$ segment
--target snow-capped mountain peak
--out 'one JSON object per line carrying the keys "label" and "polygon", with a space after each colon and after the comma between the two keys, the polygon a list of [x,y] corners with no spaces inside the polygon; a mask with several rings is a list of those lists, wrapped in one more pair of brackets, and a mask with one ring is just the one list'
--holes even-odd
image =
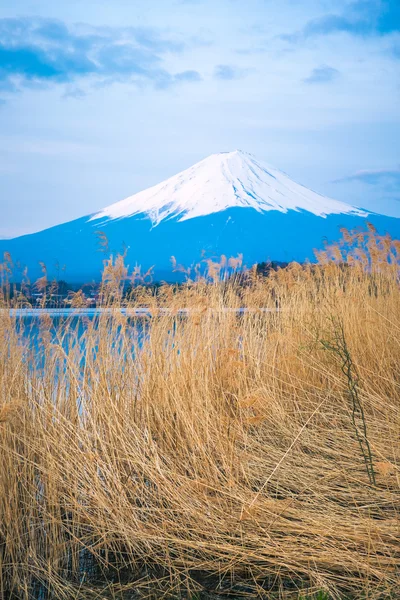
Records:
{"label": "snow-capped mountain peak", "polygon": [[[162,183],[93,214],[36,233],[0,242],[0,255],[9,251],[14,261],[28,268],[30,279],[42,276],[41,263],[66,265],[68,281],[80,283],[100,279],[104,263],[104,253],[98,251],[98,233],[100,229],[108,240],[107,246],[114,257],[119,252],[127,253],[128,264],[140,265],[144,274],[151,269],[155,281],[182,281],[184,275],[171,264],[171,256],[176,257],[179,263],[186,266],[202,264],[205,258],[243,256],[244,263],[248,266],[267,260],[275,260],[284,262],[314,260],[314,248],[322,248],[324,240],[337,241],[340,237],[342,228],[353,229],[366,226],[365,217],[381,233],[387,233],[400,240],[400,220],[375,213],[367,213],[350,205],[324,197],[292,181],[287,175],[241,151],[213,155]],[[59,276],[50,266],[48,277]]]}
{"label": "snow-capped mountain peak", "polygon": [[275,210],[285,213],[289,210],[306,211],[322,217],[331,214],[343,214],[366,216],[366,212],[345,203],[328,198],[310,190],[290,179],[286,174],[242,151],[236,150],[211,155],[189,168],[159,184],[109,206],[92,216],[91,220],[103,219],[110,220],[119,219],[145,213],[155,225],[168,218],[175,217],[181,221],[222,211],[234,207],[252,208],[260,212]]}

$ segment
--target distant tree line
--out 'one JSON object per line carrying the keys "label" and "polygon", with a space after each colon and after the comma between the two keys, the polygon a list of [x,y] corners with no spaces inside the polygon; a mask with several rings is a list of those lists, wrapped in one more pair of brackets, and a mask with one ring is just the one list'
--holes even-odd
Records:
{"label": "distant tree line", "polygon": [[[73,299],[78,292],[82,294],[81,296],[85,301],[88,306],[96,306],[99,298],[101,282],[81,283],[70,283],[65,280],[61,279],[60,280],[46,281],[40,280],[34,283],[9,283],[1,290],[4,296],[21,304],[25,303],[35,307],[65,307],[73,303]],[[146,283],[140,282],[127,282],[124,287],[123,296],[126,299],[132,298],[139,287],[145,287],[157,294],[158,290],[164,283],[151,281]],[[270,273],[287,267],[289,263],[280,261],[266,261],[256,264],[256,274],[267,278]],[[247,286],[249,283],[245,273],[237,272],[234,276],[237,283]],[[184,282],[169,284],[177,289],[183,285]]]}
{"label": "distant tree line", "polygon": [[258,275],[268,276],[271,272],[272,271],[276,271],[280,269],[286,268],[289,264],[288,262],[276,261],[263,261],[265,262],[258,263],[256,267],[256,271]]}

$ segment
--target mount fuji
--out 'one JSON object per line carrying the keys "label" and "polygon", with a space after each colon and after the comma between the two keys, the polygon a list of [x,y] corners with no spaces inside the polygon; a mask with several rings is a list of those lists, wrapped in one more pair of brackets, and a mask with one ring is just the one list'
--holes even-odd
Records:
{"label": "mount fuji", "polygon": [[270,259],[280,261],[313,259],[313,248],[321,248],[324,238],[332,241],[339,238],[341,227],[352,228],[365,225],[366,220],[374,224],[380,233],[389,233],[394,237],[400,237],[400,219],[384,216],[320,195],[291,180],[286,174],[242,151],[213,154],[186,170],[155,186],[105,208],[96,213],[32,234],[0,242],[0,253],[9,252],[14,262],[27,267],[30,279],[37,277],[41,272],[39,262],[45,263],[50,277],[56,264],[67,267],[62,277],[71,282],[82,282],[99,278],[104,258],[99,250],[98,235],[100,230],[107,237],[108,246],[113,253],[127,250],[127,261],[129,265],[138,264],[145,270],[154,265],[154,278],[158,280],[177,281],[183,276],[172,271],[171,256],[186,267],[203,259],[242,254],[247,265]]}

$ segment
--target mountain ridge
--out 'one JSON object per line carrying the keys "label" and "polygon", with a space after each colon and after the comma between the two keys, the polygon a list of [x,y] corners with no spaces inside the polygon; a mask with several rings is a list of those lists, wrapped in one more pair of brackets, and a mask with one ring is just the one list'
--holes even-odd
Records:
{"label": "mountain ridge", "polygon": [[320,216],[331,214],[355,214],[366,217],[367,211],[319,194],[291,180],[285,173],[241,150],[212,154],[192,166],[160,183],[125,199],[108,206],[91,216],[89,220],[126,218],[139,214],[147,214],[155,226],[165,218],[178,217],[180,221],[210,214],[235,207],[252,208],[260,212],[275,210],[283,211],[304,209]]}
{"label": "mountain ridge", "polygon": [[[8,240],[0,240],[0,253],[9,252],[14,262],[28,267],[28,274],[31,280],[42,275],[40,261],[46,264],[49,278],[55,276],[60,266],[68,266],[62,277],[71,282],[100,279],[105,255],[99,252],[97,231],[101,230],[108,238],[109,248],[112,253],[127,252],[127,264],[141,265],[144,272],[155,265],[154,280],[180,281],[183,276],[175,272],[170,260],[173,255],[178,263],[187,267],[208,258],[243,255],[246,266],[267,260],[292,261],[314,260],[314,248],[321,248],[325,239],[335,242],[340,236],[340,228],[364,227],[367,218],[379,231],[400,238],[400,219],[372,213],[345,203],[327,198],[292,181],[288,176],[244,153],[236,151],[212,156],[164,182],[90,215],[35,233]],[[238,179],[241,186],[235,187]]]}

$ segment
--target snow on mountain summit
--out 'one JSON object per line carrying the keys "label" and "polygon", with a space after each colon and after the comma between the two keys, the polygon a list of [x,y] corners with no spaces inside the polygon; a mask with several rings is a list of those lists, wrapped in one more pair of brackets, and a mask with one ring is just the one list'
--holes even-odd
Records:
{"label": "snow on mountain summit", "polygon": [[[53,265],[58,264],[66,265],[66,279],[72,282],[99,281],[104,267],[104,254],[98,251],[98,230],[103,232],[113,253],[124,252],[130,264],[140,265],[144,274],[150,269],[156,282],[167,281],[176,282],[184,280],[184,274],[173,267],[170,260],[172,255],[184,266],[196,265],[209,258],[224,256],[234,257],[240,254],[248,266],[268,260],[301,262],[314,260],[314,249],[323,247],[324,240],[339,241],[342,228],[352,230],[366,227],[365,218],[382,234],[388,233],[395,239],[400,239],[400,219],[363,211],[347,204],[320,195],[292,181],[286,174],[257,160],[251,155],[237,151],[212,155],[190,168],[160,184],[106,208],[96,214],[87,215],[33,234],[7,240],[0,240],[0,255],[8,251],[15,262],[28,269],[31,280],[42,276],[41,264]],[[57,272],[49,270],[49,277],[57,276]]]}
{"label": "snow on mountain summit", "polygon": [[175,217],[182,221],[219,212],[232,207],[249,207],[261,212],[275,210],[285,213],[289,210],[304,210],[321,217],[331,214],[346,214],[358,216],[368,216],[366,212],[343,202],[337,201],[318,194],[293,181],[284,173],[258,160],[250,154],[238,151],[214,154],[161,183],[107,207],[92,216],[90,220],[105,219],[119,219],[145,213],[155,225],[168,218]]}

